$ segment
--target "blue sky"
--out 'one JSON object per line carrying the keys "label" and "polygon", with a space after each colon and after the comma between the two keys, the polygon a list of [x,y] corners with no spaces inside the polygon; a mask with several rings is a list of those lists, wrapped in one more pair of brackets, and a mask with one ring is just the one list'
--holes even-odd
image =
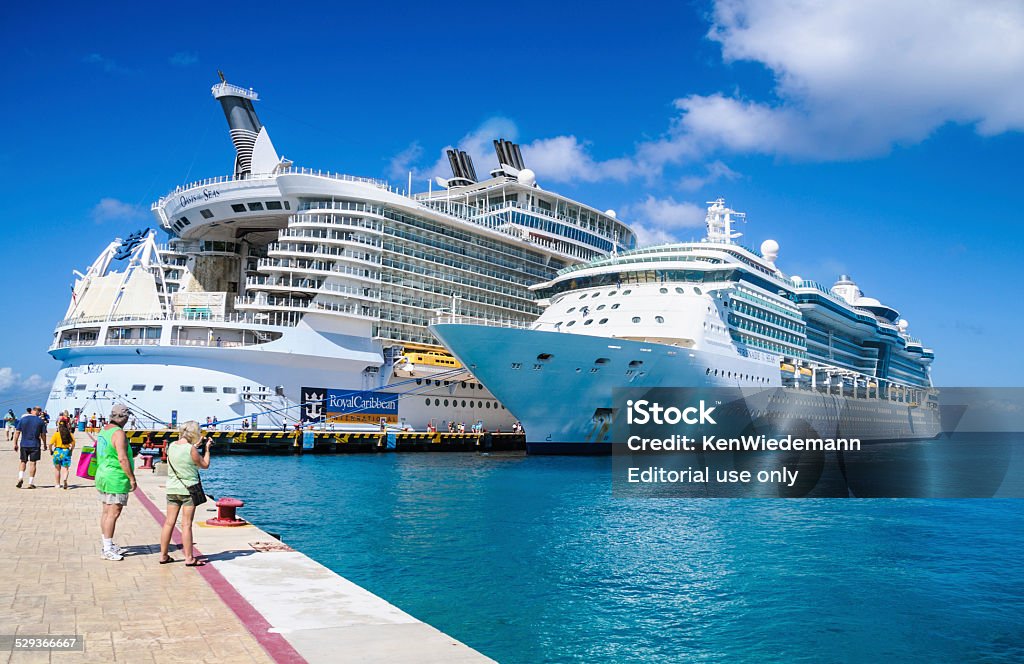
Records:
{"label": "blue sky", "polygon": [[301,165],[405,182],[409,170],[423,189],[446,145],[460,145],[474,154],[479,173],[494,167],[488,141],[498,135],[517,140],[541,184],[603,209],[613,208],[649,241],[700,237],[705,201],[720,196],[747,214],[745,244],[777,239],[782,270],[830,284],[841,271],[851,273],[866,293],[900,309],[914,334],[936,349],[935,381],[943,385],[1020,385],[1024,363],[1013,348],[1024,319],[1016,300],[1024,232],[1018,197],[1024,146],[1024,7],[1018,2],[813,3],[795,0],[647,3],[591,2],[583,12],[574,4],[522,1],[512,3],[324,3],[291,10],[276,4],[247,3],[224,9],[178,2],[173,9],[134,5],[8,7],[0,18],[4,102],[0,108],[0,164],[7,180],[0,206],[6,242],[0,271],[7,305],[0,361],[0,401],[43,394],[58,365],[45,353],[55,323],[65,311],[74,269],[84,269],[111,238],[153,223],[148,204],[182,182],[231,172],[233,153],[221,111],[208,92],[221,68],[233,82],[259,91],[257,109],[279,152]]}

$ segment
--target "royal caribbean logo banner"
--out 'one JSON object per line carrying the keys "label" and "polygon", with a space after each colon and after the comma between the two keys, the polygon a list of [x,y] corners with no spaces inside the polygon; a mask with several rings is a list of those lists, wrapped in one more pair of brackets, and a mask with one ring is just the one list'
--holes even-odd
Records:
{"label": "royal caribbean logo banner", "polygon": [[384,423],[398,424],[398,394],[375,391],[341,390],[316,387],[302,387],[302,421],[309,423],[344,423],[379,424],[383,418]]}
{"label": "royal caribbean logo banner", "polygon": [[789,388],[660,388],[622,388],[614,391],[610,437],[613,455],[613,494],[617,497],[830,497],[945,498],[1024,497],[1024,388],[948,388],[911,391],[888,398],[869,390],[823,391]]}

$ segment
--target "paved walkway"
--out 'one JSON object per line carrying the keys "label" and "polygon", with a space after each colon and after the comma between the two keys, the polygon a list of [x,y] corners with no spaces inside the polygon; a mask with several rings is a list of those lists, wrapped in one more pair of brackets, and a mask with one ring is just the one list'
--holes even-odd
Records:
{"label": "paved walkway", "polygon": [[[159,565],[159,526],[163,519],[165,474],[138,471],[139,490],[132,496],[117,525],[115,541],[130,551],[121,562],[100,559],[99,503],[92,481],[71,476],[69,491],[55,488],[50,454],[44,452],[37,473],[35,490],[16,489],[17,457],[10,442],[0,439],[0,554],[7,570],[0,585],[0,634],[80,635],[86,644],[84,653],[0,652],[0,663],[41,662],[274,662],[371,662],[460,663],[493,661],[285,546],[254,526],[214,529],[201,523],[217,512],[211,501],[196,511],[195,545],[212,563],[202,568],[185,568],[183,563]],[[72,468],[76,469],[79,449],[92,441],[80,433]],[[172,556],[181,561],[184,556],[172,548]]]}

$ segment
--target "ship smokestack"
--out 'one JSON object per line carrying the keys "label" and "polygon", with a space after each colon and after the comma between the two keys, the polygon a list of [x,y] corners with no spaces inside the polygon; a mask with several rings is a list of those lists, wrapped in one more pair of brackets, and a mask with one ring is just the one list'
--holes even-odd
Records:
{"label": "ship smokestack", "polygon": [[254,147],[262,126],[253,107],[253,102],[258,100],[258,94],[251,89],[246,89],[227,83],[222,72],[218,72],[221,82],[212,87],[212,94],[220,102],[229,126],[231,138],[236,150],[234,172],[235,178],[244,178],[252,173],[252,159]]}

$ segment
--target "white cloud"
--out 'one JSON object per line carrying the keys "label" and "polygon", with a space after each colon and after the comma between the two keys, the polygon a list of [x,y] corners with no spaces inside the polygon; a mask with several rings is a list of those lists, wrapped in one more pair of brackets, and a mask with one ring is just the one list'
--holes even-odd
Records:
{"label": "white cloud", "polygon": [[389,177],[396,180],[401,180],[407,176],[410,171],[413,171],[415,176],[417,170],[415,164],[417,160],[421,157],[423,152],[422,148],[418,142],[413,142],[406,148],[394,156],[389,163]]}
{"label": "white cloud", "polygon": [[91,209],[91,216],[96,223],[115,222],[132,222],[148,220],[148,214],[136,205],[127,203],[114,198],[103,198]]}
{"label": "white cloud", "polygon": [[718,0],[709,37],[720,43],[726,62],[748,61],[761,63],[775,75],[775,102],[765,103],[719,94],[685,96],[674,103],[681,112],[665,138],[639,146],[638,158],[656,166],[679,162],[716,150],[768,154],[814,159],[845,159],[885,154],[893,145],[919,143],[945,123],[971,125],[981,136],[1024,129],[1024,20],[1024,4],[1011,0],[978,3],[967,0],[864,0],[854,3],[833,3],[810,0]]}
{"label": "white cloud", "polygon": [[[539,139],[521,146],[525,166],[535,171],[539,180],[560,183],[614,180],[624,181],[635,173],[636,167],[632,160],[625,158],[597,161],[590,155],[587,144],[570,135]],[[498,164],[493,147],[493,140],[499,138],[516,141],[519,134],[518,128],[512,120],[502,117],[493,117],[482,123],[478,128],[462,137],[454,147],[469,153],[479,178],[484,180]],[[424,153],[418,142],[414,142],[392,158],[389,165],[389,175],[395,179],[404,179],[411,170],[415,179],[438,176],[447,178],[451,176],[450,164],[446,152],[454,146],[445,146],[433,164],[425,168],[416,166]]]}
{"label": "white cloud", "polygon": [[649,195],[643,201],[626,206],[624,210],[625,217],[631,220],[630,224],[636,233],[638,246],[644,246],[679,241],[681,231],[702,227],[706,216],[706,209],[693,203],[676,201],[673,197],[659,198]]}
{"label": "white cloud", "polygon": [[705,166],[705,175],[700,175],[684,176],[679,181],[679,187],[684,190],[689,191],[695,191],[722,179],[729,180],[734,180],[742,176],[741,174],[733,170],[721,161],[715,160]]}
{"label": "white cloud", "polygon": [[623,181],[635,174],[635,166],[630,159],[622,158],[598,161],[590,155],[586,144],[579,141],[575,136],[569,135],[537,140],[522,146],[523,159],[526,165],[537,173],[538,177],[545,180],[564,183],[577,181],[590,182],[609,180]]}
{"label": "white cloud", "polygon": [[36,396],[41,392],[48,390],[52,384],[52,380],[47,380],[37,374],[32,374],[26,378],[22,378],[21,374],[15,371],[10,367],[0,367],[0,394],[23,394],[27,396]]}
{"label": "white cloud", "polygon": [[169,59],[169,63],[175,66],[186,67],[194,65],[199,62],[198,54],[194,52],[175,52]]}

